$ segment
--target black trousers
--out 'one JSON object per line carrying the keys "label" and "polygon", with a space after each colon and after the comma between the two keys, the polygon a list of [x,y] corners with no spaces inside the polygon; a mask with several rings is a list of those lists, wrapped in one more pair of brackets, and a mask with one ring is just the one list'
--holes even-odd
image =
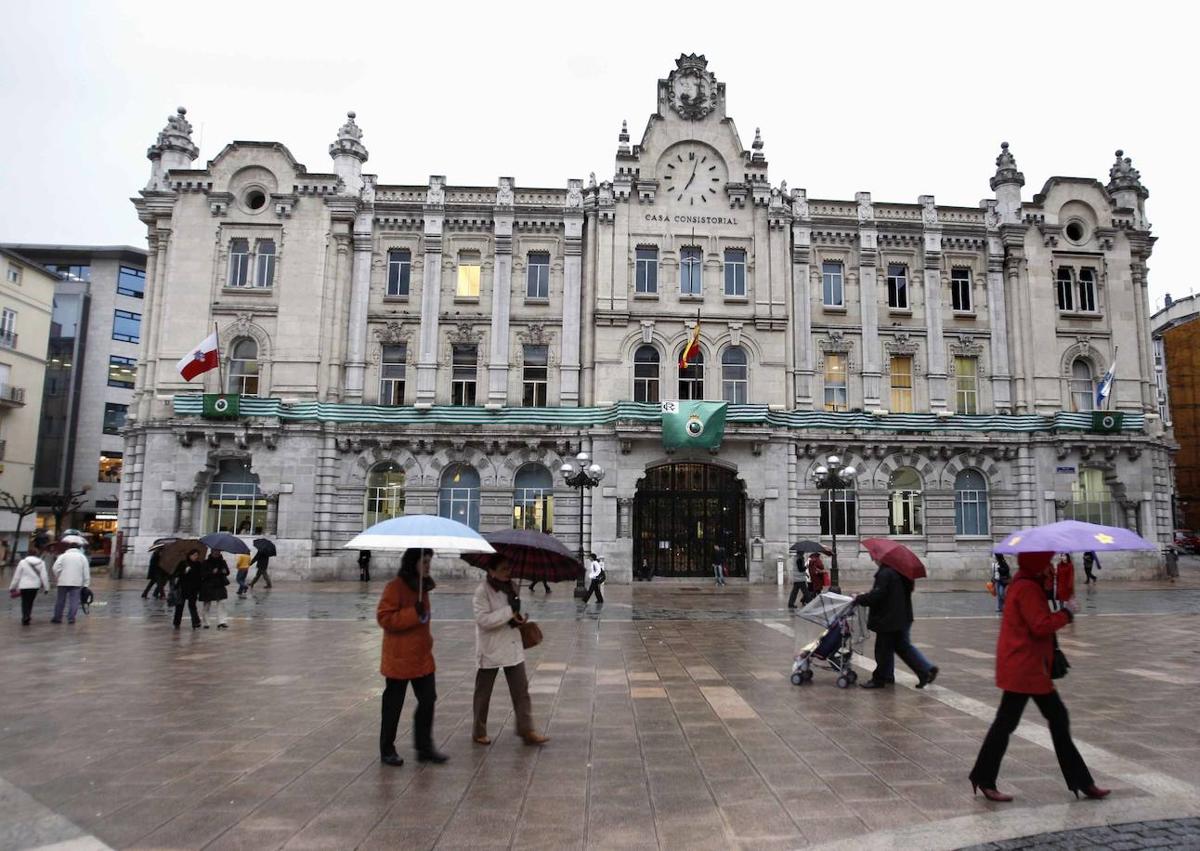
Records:
{"label": "black trousers", "polygon": [[141,596],[144,598],[148,595],[152,588],[154,589],[154,597],[157,598],[163,595],[163,587],[167,580],[166,576],[160,577],[155,576],[150,578]]}
{"label": "black trousers", "polygon": [[272,585],[268,572],[268,565],[260,563],[256,565],[256,572],[254,577],[248,585],[252,589],[259,579],[263,579],[267,588],[270,589]]}
{"label": "black trousers", "polygon": [[360,581],[365,582],[370,582],[370,576],[369,565],[360,564]]}
{"label": "black trousers", "polygon": [[395,742],[399,721],[407,687],[411,684],[417,703],[413,724],[414,746],[418,754],[433,752],[432,731],[435,704],[437,699],[434,673],[425,676],[409,680],[386,678],[386,686],[382,696],[382,710],[380,736],[380,755],[385,756],[396,753]]}
{"label": "black trousers", "polygon": [[794,580],[792,586],[788,602],[788,607],[793,608],[796,604],[797,597],[800,596],[805,605],[808,601],[808,597],[807,582],[799,580]]}
{"label": "black trousers", "polygon": [[1033,695],[1004,691],[994,720],[985,738],[969,779],[983,788],[996,789],[999,768],[1007,747],[1010,735],[1016,730],[1027,702],[1032,698],[1047,721],[1060,767],[1069,789],[1080,790],[1090,787],[1095,782],[1070,736],[1068,712],[1056,690],[1047,694]]}
{"label": "black trousers", "polygon": [[585,605],[589,600],[594,593],[598,603],[603,603],[604,599],[602,591],[602,583],[597,579],[593,579],[589,585],[587,590],[583,598]]}
{"label": "black trousers", "polygon": [[173,622],[174,626],[179,627],[182,621],[182,616],[185,603],[186,603],[191,619],[192,626],[195,627],[199,626],[201,622],[197,608],[197,593],[185,594],[180,592],[179,600],[175,607]]}
{"label": "black trousers", "polygon": [[21,614],[23,623],[27,623],[30,621],[34,603],[40,589],[34,588],[32,589],[20,589],[21,601]]}

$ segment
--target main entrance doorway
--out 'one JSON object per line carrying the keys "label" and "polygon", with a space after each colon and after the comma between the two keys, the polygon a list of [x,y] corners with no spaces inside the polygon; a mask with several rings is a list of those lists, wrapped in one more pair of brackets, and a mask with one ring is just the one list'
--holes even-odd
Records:
{"label": "main entrance doorway", "polygon": [[713,548],[719,544],[725,551],[729,576],[746,576],[746,519],[744,486],[733,471],[719,466],[701,463],[674,463],[651,468],[639,482],[633,510],[634,564],[635,574],[645,564],[657,577],[712,577]]}

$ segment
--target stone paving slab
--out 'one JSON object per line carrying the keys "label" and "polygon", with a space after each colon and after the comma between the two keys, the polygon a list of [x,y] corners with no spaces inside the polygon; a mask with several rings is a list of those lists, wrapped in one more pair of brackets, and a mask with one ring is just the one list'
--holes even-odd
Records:
{"label": "stone paving slab", "polygon": [[1200,818],[1178,819],[1135,822],[1042,834],[971,846],[963,851],[1049,851],[1053,849],[1094,849],[1098,851],[1138,851],[1151,848],[1190,849],[1200,848]]}

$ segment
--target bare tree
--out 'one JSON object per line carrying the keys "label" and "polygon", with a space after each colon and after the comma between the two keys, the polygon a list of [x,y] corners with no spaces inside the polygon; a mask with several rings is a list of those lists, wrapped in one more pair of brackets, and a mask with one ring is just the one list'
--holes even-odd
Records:
{"label": "bare tree", "polygon": [[15,562],[21,528],[25,518],[36,512],[38,503],[30,494],[20,498],[6,491],[0,491],[0,512],[8,512],[17,515],[17,522],[13,538],[13,542],[9,551],[8,566],[12,566]]}
{"label": "bare tree", "polygon": [[85,485],[79,490],[56,491],[37,495],[38,506],[48,508],[55,521],[55,537],[61,537],[63,533],[63,521],[65,516],[74,512],[84,504],[84,495],[91,489]]}

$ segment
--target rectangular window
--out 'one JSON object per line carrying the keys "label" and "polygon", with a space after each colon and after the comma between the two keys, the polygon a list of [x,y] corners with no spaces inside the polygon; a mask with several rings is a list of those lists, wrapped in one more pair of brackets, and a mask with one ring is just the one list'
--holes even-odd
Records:
{"label": "rectangular window", "polygon": [[852,490],[831,490],[823,492],[821,500],[821,536],[828,536],[832,534],[843,536],[857,536],[857,507],[856,492]]}
{"label": "rectangular window", "polygon": [[1111,489],[1106,480],[1104,471],[1096,468],[1083,468],[1078,471],[1078,478],[1072,487],[1072,501],[1068,509],[1070,519],[1102,525],[1124,525],[1117,522],[1112,497]]}
{"label": "rectangular window", "polygon": [[686,247],[681,250],[680,271],[680,291],[682,295],[702,296],[702,256],[700,248]]}
{"label": "rectangular window", "polygon": [[1096,281],[1095,270],[1088,267],[1080,268],[1078,286],[1078,310],[1082,312],[1096,312]]}
{"label": "rectangular window", "polygon": [[229,272],[226,287],[245,287],[249,285],[249,270],[250,266],[249,243],[247,239],[231,239],[229,253]]}
{"label": "rectangular window", "polygon": [[548,403],[548,346],[542,345],[524,345],[523,350],[523,407],[545,407]]}
{"label": "rectangular window", "polygon": [[955,412],[959,414],[978,414],[978,363],[975,357],[954,357],[955,381]]}
{"label": "rectangular window", "polygon": [[1073,271],[1070,267],[1062,266],[1057,269],[1056,276],[1058,309],[1065,312],[1074,310],[1074,302],[1073,298],[1074,280]]}
{"label": "rectangular window", "polygon": [[405,375],[407,355],[407,343],[383,344],[381,354],[379,404],[389,406],[398,406],[404,404],[405,392]]}
{"label": "rectangular window", "polygon": [[550,254],[545,252],[530,252],[527,256],[527,299],[549,299]]}
{"label": "rectangular window", "polygon": [[108,386],[126,389],[134,389],[137,366],[135,359],[118,356],[109,355]]}
{"label": "rectangular window", "polygon": [[407,249],[392,249],[388,251],[387,296],[394,297],[407,297],[410,292],[411,264],[411,252]]}
{"label": "rectangular window", "polygon": [[654,247],[637,247],[636,252],[636,277],[635,290],[637,294],[657,294],[658,249]]}
{"label": "rectangular window", "polygon": [[553,490],[549,488],[518,487],[513,490],[513,528],[537,531],[550,535],[553,531]]}
{"label": "rectangular window", "polygon": [[888,302],[889,308],[896,310],[909,310],[909,302],[907,267],[902,264],[889,264],[887,270],[887,280]]}
{"label": "rectangular window", "polygon": [[844,307],[844,284],[843,263],[834,261],[827,261],[822,263],[822,273],[823,305],[829,307]]}
{"label": "rectangular window", "polygon": [[57,274],[61,279],[69,281],[90,281],[91,277],[90,270],[90,266],[86,265],[52,264],[48,264],[47,268]]}
{"label": "rectangular window", "polygon": [[118,435],[125,424],[128,410],[128,406],[119,404],[107,403],[105,405],[103,424],[103,434]]}
{"label": "rectangular window", "polygon": [[846,411],[848,407],[847,386],[847,364],[846,355],[841,353],[826,353],[824,357],[824,406],[826,411]]}
{"label": "rectangular window", "polygon": [[13,264],[9,264],[7,268],[7,282],[14,284],[20,284],[21,280],[21,268]]}
{"label": "rectangular window", "polygon": [[123,295],[139,298],[144,298],[145,280],[146,271],[120,265],[117,284],[117,293]]}
{"label": "rectangular window", "polygon": [[472,406],[476,405],[477,347],[473,344],[453,344],[452,355],[452,405],[459,406]]}
{"label": "rectangular window", "polygon": [[480,257],[477,252],[461,252],[459,258],[456,292],[456,298],[478,299],[480,294],[481,264]]}
{"label": "rectangular window", "polygon": [[4,308],[0,313],[0,347],[9,348],[16,348],[18,337],[16,329],[17,313],[9,308]]}
{"label": "rectangular window", "polygon": [[725,296],[730,297],[746,297],[746,252],[742,249],[726,249],[724,253],[724,268]]}
{"label": "rectangular window", "polygon": [[120,483],[123,461],[123,452],[101,451],[99,462],[98,481],[108,483]]}
{"label": "rectangular window", "polygon": [[141,314],[115,309],[112,336],[114,340],[136,343],[140,342],[140,328]]}
{"label": "rectangular window", "polygon": [[951,272],[951,284],[952,308],[954,312],[966,313],[973,311],[971,293],[971,274],[969,269],[963,268],[953,268]]}
{"label": "rectangular window", "polygon": [[276,258],[276,248],[273,240],[258,240],[256,247],[256,264],[255,287],[262,289],[271,288],[273,284]]}
{"label": "rectangular window", "polygon": [[891,413],[910,413],[914,410],[913,387],[913,359],[910,355],[890,357],[890,384],[891,390],[890,409]]}

